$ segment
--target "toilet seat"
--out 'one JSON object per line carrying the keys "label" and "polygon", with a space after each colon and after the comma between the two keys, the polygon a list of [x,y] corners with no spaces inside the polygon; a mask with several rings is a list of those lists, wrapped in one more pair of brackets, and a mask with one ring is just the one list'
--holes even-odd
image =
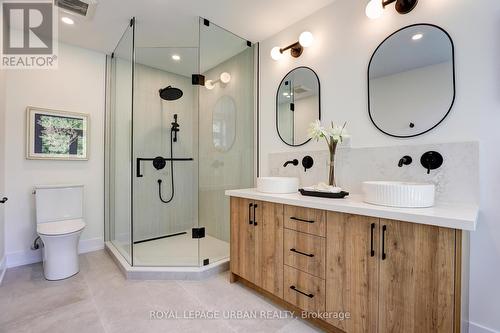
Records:
{"label": "toilet seat", "polygon": [[73,233],[78,232],[84,229],[86,225],[84,219],[73,219],[71,220],[67,220],[51,222],[42,223],[38,223],[37,228],[37,232],[39,235],[50,236],[59,236]]}

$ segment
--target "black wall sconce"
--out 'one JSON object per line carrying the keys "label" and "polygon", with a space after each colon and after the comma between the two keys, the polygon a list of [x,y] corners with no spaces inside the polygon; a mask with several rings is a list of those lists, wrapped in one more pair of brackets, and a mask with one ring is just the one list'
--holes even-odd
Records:
{"label": "black wall sconce", "polygon": [[402,14],[406,14],[412,11],[416,6],[419,0],[370,0],[366,7],[365,11],[367,16],[371,19],[376,19],[382,16],[384,10],[386,6],[395,2],[395,8],[398,13]]}
{"label": "black wall sconce", "polygon": [[296,58],[300,57],[303,52],[303,49],[309,47],[313,44],[314,40],[312,33],[305,31],[300,34],[298,41],[283,48],[277,46],[272,49],[270,54],[273,60],[279,60],[283,57],[283,53],[289,49],[292,57]]}

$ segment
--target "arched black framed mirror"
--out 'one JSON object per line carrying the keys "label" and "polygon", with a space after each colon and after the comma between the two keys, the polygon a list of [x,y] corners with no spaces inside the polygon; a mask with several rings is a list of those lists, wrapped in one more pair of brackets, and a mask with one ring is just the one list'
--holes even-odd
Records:
{"label": "arched black framed mirror", "polygon": [[406,138],[418,136],[428,132],[436,127],[447,117],[453,106],[455,98],[455,83],[454,46],[451,37],[444,29],[432,24],[415,24],[403,28],[395,32],[385,39],[377,48],[372,56],[368,69],[368,105],[370,118],[375,126],[384,133],[393,137]]}
{"label": "arched black framed mirror", "polygon": [[298,67],[289,72],[282,80],[278,88],[276,98],[276,123],[278,135],[284,143],[290,146],[299,146],[303,145],[309,141],[307,130],[311,122],[321,118],[321,112],[320,107],[321,103],[320,88],[320,82],[316,73],[310,67]]}

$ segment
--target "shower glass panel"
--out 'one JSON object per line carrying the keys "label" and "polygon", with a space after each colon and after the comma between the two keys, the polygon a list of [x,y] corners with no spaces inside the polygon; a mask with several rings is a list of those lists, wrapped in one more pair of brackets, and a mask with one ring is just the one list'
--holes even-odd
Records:
{"label": "shower glass panel", "polygon": [[206,228],[206,237],[200,241],[200,259],[207,258],[212,262],[224,259],[229,256],[230,223],[229,218],[229,199],[224,194],[226,189],[247,188],[254,186],[254,90],[254,46],[249,46],[245,40],[210,22],[207,26],[204,20],[200,18],[200,69],[205,78],[205,87],[200,87],[199,120],[199,223]]}
{"label": "shower glass panel", "polygon": [[[191,83],[191,75],[198,72],[198,47],[179,48],[167,47],[142,47],[139,40],[135,51],[134,96],[134,160],[143,159],[136,163],[135,168],[133,204],[134,210],[133,238],[134,248],[134,266],[199,266],[199,240],[192,237],[192,229],[198,227],[198,173],[197,169],[198,135],[198,88]],[[152,159],[157,157],[164,158],[155,160],[160,164],[153,165]],[[171,56],[178,56],[181,60],[174,60]],[[139,21],[138,30],[142,26]]]}
{"label": "shower glass panel", "polygon": [[[181,47],[167,41],[154,41],[149,30],[140,31],[143,24],[139,21],[127,30],[109,61],[109,105],[107,119],[107,217],[106,240],[111,242],[132,266],[161,267],[200,267],[229,259],[229,199],[224,196],[224,190],[254,186],[254,164],[255,48],[252,44],[210,22],[201,19],[189,28],[193,38]],[[199,83],[194,78],[203,78]]]}
{"label": "shower glass panel", "polygon": [[107,116],[108,129],[107,166],[108,173],[107,182],[107,188],[108,192],[107,199],[108,204],[106,217],[108,238],[129,264],[132,264],[131,227],[132,220],[130,204],[132,199],[131,166],[132,124],[133,74],[134,32],[134,26],[128,26],[113,53],[108,59],[109,69],[109,93],[108,98],[109,104]]}

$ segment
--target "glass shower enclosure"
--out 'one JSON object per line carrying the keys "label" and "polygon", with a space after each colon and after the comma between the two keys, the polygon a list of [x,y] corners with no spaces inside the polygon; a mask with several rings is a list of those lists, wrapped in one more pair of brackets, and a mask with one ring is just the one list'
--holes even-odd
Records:
{"label": "glass shower enclosure", "polygon": [[108,71],[106,129],[106,201],[105,234],[107,244],[114,247],[131,266],[198,267],[216,263],[229,258],[229,200],[223,195],[226,189],[253,187],[255,174],[254,138],[255,92],[255,45],[200,17],[198,23],[197,45],[180,47],[175,45],[144,45],[140,36],[141,22],[132,19],[114,51],[108,58]]}

